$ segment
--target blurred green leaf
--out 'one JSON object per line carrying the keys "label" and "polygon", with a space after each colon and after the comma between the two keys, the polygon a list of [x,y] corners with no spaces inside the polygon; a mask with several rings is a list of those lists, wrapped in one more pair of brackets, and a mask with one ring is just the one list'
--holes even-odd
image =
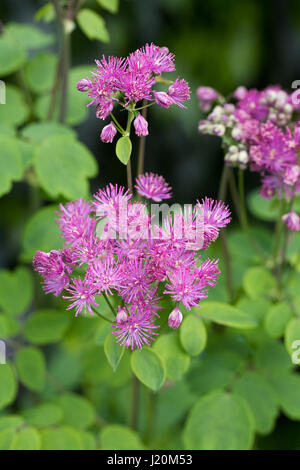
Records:
{"label": "blurred green leaf", "polygon": [[0,160],[0,196],[4,195],[10,191],[12,187],[12,183],[21,179],[23,170],[23,166],[22,157],[19,145],[17,140],[13,137],[6,136],[4,135],[0,135],[0,145],[1,149]]}
{"label": "blurred green leaf", "polygon": [[80,434],[72,428],[68,426],[63,426],[53,429],[45,429],[41,431],[42,447],[41,445],[42,450],[80,450],[82,447],[82,442],[80,438]]}
{"label": "blurred green leaf", "polygon": [[116,341],[116,337],[110,332],[106,338],[105,342],[104,343],[104,351],[106,356],[109,363],[113,369],[113,371],[116,371],[121,360],[124,354],[125,348],[118,343]]}
{"label": "blurred green leaf", "polygon": [[85,146],[72,138],[64,136],[52,136],[41,143],[36,149],[34,157],[34,164],[39,181],[42,187],[51,197],[56,198],[61,195],[68,199],[77,199],[81,197],[87,197],[89,191],[88,178],[96,175],[97,171],[97,165],[93,156]]}
{"label": "blurred green leaf", "polygon": [[290,418],[296,420],[300,420],[300,402],[299,398],[300,394],[300,375],[293,373],[286,373],[281,375],[279,374],[273,376],[269,378],[271,384],[276,392],[282,409],[285,414]]}
{"label": "blurred green leaf", "polygon": [[206,329],[204,324],[201,319],[193,315],[189,315],[184,318],[179,330],[180,340],[183,347],[188,354],[192,356],[196,356],[200,354],[204,349],[206,345],[207,337]]}
{"label": "blurred green leaf", "polygon": [[[197,313],[198,313],[203,317],[216,323],[232,327],[239,328],[254,328],[257,324],[256,319],[245,312],[241,310],[236,307],[219,302],[212,302],[208,301],[203,304],[201,310],[197,309]],[[191,310],[196,312],[195,307]]]}
{"label": "blurred green leaf", "polygon": [[33,57],[26,65],[25,70],[25,77],[29,87],[32,92],[40,94],[49,91],[53,88],[54,84],[57,62],[57,57],[53,54],[46,52],[41,52]]}
{"label": "blurred green leaf", "polygon": [[16,357],[16,364],[18,375],[22,384],[28,388],[33,391],[40,392],[42,391],[45,385],[46,377],[46,365],[45,360],[43,354],[39,349],[28,346],[29,347],[24,347],[17,352]]}
{"label": "blurred green leaf", "polygon": [[154,344],[154,350],[162,360],[166,373],[167,378],[175,381],[180,380],[185,373],[188,369],[190,364],[190,358],[182,348],[179,339],[178,335],[175,331],[174,333],[160,335]]}
{"label": "blurred green leaf", "polygon": [[63,242],[60,237],[60,233],[56,222],[57,214],[56,214],[58,207],[52,205],[43,208],[36,212],[27,222],[24,229],[23,238],[21,259],[27,262],[32,262],[33,257],[37,250],[39,250],[47,252],[53,249],[59,249],[63,247]]}
{"label": "blurred green leaf", "polygon": [[18,433],[14,435],[14,438],[10,448],[13,450],[39,450],[41,446],[41,440],[39,432],[33,427],[32,428],[31,426],[24,429],[21,429]]}
{"label": "blurred green leaf", "polygon": [[165,380],[165,375],[166,373],[162,361],[158,355],[153,351],[147,348],[144,348],[139,350],[134,351],[131,356],[131,366],[134,373],[141,382],[146,386],[155,391],[159,390],[162,386]]}
{"label": "blurred green leaf", "polygon": [[4,77],[18,70],[25,62],[27,57],[24,49],[22,44],[16,43],[9,35],[5,34],[0,37],[0,77]]}
{"label": "blurred green leaf", "polygon": [[276,280],[268,270],[267,268],[263,267],[253,267],[248,269],[244,276],[243,282],[243,286],[247,295],[253,299],[257,299],[261,297],[269,297],[273,292],[276,288]]}
{"label": "blurred green leaf", "polygon": [[53,136],[67,136],[76,138],[76,132],[70,128],[59,123],[54,122],[50,121],[48,122],[37,122],[31,123],[24,127],[21,132],[22,137],[36,144],[40,143],[47,138]]}
{"label": "blurred green leaf", "polygon": [[129,428],[128,427],[116,424],[112,424],[104,427],[100,433],[101,449],[106,450],[114,449],[115,450],[143,450],[144,447],[137,433]]}
{"label": "blurred green leaf", "polygon": [[111,13],[115,13],[118,11],[119,5],[119,0],[97,0],[100,6],[105,9],[111,12]]}
{"label": "blurred green leaf", "polygon": [[4,270],[0,270],[0,305],[7,314],[14,315],[19,315],[25,312],[31,304],[33,296],[33,285],[32,276],[30,272],[27,268],[19,266],[14,271]]}
{"label": "blurred green leaf", "polygon": [[106,28],[105,23],[102,17],[97,13],[89,9],[85,8],[80,10],[77,16],[77,21],[81,29],[86,36],[91,40],[96,39],[102,42],[109,42],[109,34]]}
{"label": "blurred green leaf", "polygon": [[255,352],[254,358],[254,362],[257,369],[265,375],[268,376],[281,374],[286,372],[293,368],[293,365],[290,357],[283,344],[275,340],[273,341],[270,340],[265,342],[259,346]]}
{"label": "blurred green leaf", "polygon": [[27,119],[29,114],[29,110],[22,93],[18,88],[12,85],[6,85],[6,105],[0,105],[0,124],[3,124],[11,126],[18,126],[24,123]]}
{"label": "blurred green leaf", "polygon": [[254,190],[249,193],[247,201],[250,212],[256,217],[264,221],[273,221],[277,220],[278,216],[278,203],[273,199],[268,199],[262,198],[258,190]]}
{"label": "blurred green leaf", "polygon": [[34,25],[28,24],[13,23],[9,23],[5,25],[5,30],[8,36],[21,45],[28,49],[36,49],[48,46],[55,42],[55,35],[46,33]]}
{"label": "blurred green leaf", "polygon": [[285,330],[284,335],[284,339],[285,345],[287,350],[292,357],[293,353],[295,356],[296,361],[300,361],[300,318],[292,318],[288,323]]}
{"label": "blurred green leaf", "polygon": [[264,321],[264,327],[270,337],[274,338],[278,338],[283,336],[286,326],[289,321],[292,317],[293,313],[290,306],[287,302],[281,302],[276,304],[272,305],[268,311]]}
{"label": "blurred green leaf", "polygon": [[42,20],[46,23],[49,23],[55,19],[55,12],[54,5],[50,2],[43,6],[36,12],[35,16],[35,20],[38,21]]}
{"label": "blurred green leaf", "polygon": [[54,343],[62,339],[72,319],[72,317],[68,314],[49,309],[42,309],[37,311],[29,317],[25,326],[25,330],[24,332],[26,339],[34,344],[41,345]]}
{"label": "blurred green leaf", "polygon": [[79,395],[72,393],[66,393],[61,395],[57,398],[56,402],[62,411],[63,412],[62,423],[79,429],[84,429],[92,425],[95,419],[95,412],[94,408],[90,402],[85,398]]}
{"label": "blurred green leaf", "polygon": [[[54,404],[50,403],[43,403],[33,408],[27,409],[23,412],[23,416],[27,423],[38,428],[48,427],[56,424],[62,420],[63,413],[60,407]],[[1,421],[0,424],[1,427]]]}
{"label": "blurred green leaf", "polygon": [[120,161],[126,166],[130,158],[132,150],[132,146],[130,138],[128,136],[124,136],[120,138],[119,138],[116,145],[116,154]]}
{"label": "blurred green leaf", "polygon": [[1,416],[0,419],[0,431],[2,431],[9,428],[15,430],[23,425],[24,421],[24,420],[21,416],[15,415],[9,415],[5,416]]}
{"label": "blurred green leaf", "polygon": [[275,424],[275,421],[279,413],[277,397],[271,386],[263,376],[255,372],[246,371],[234,384],[234,391],[243,397],[247,402],[255,418],[255,427],[257,432],[261,434],[267,434],[271,432]]}
{"label": "blurred green leaf", "polygon": [[250,410],[245,401],[236,394],[231,394],[220,391],[216,391],[201,398],[192,409],[185,424],[183,438],[185,449],[194,450],[246,450],[251,448],[254,438],[254,419]]}
{"label": "blurred green leaf", "polygon": [[0,450],[9,450],[13,441],[15,433],[14,429],[8,428],[0,432]]}
{"label": "blurred green leaf", "polygon": [[5,407],[13,402],[16,396],[17,390],[17,383],[14,371],[13,372],[12,366],[8,363],[0,365],[0,409]]}

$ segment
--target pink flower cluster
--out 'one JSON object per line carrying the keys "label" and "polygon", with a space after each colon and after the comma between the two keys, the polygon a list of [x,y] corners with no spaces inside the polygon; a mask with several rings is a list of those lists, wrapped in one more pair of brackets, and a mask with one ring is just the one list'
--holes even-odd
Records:
{"label": "pink flower cluster", "polygon": [[[148,134],[148,124],[145,118],[135,109],[135,105],[143,100],[154,102],[161,107],[168,108],[174,104],[182,108],[184,107],[183,103],[190,98],[190,92],[188,84],[184,79],[177,78],[169,87],[167,92],[155,90],[155,86],[159,80],[161,73],[175,71],[174,55],[169,52],[168,48],[156,46],[152,43],[146,45],[132,53],[125,59],[110,56],[106,59],[104,55],[101,60],[95,60],[97,68],[91,74],[91,78],[84,78],[77,83],[77,90],[88,93],[91,100],[90,105],[96,106],[96,116],[104,121],[112,112],[116,104],[135,113],[134,124],[135,131],[138,136],[144,136]],[[102,129],[101,138],[103,142],[112,142],[117,131],[122,131],[116,123],[112,121]]]}
{"label": "pink flower cluster", "polygon": [[[169,327],[176,328],[181,324],[182,314],[179,309],[180,303],[189,311],[193,306],[198,307],[201,300],[207,297],[209,287],[215,287],[219,275],[218,260],[200,259],[200,252],[218,237],[219,230],[230,222],[230,212],[227,206],[222,203],[206,198],[189,211],[182,210],[168,215],[162,225],[153,223],[149,214],[146,202],[133,202],[131,193],[125,188],[110,184],[96,193],[90,202],[79,200],[60,206],[58,222],[66,247],[60,251],[53,250],[49,253],[38,251],[33,260],[34,269],[44,278],[43,286],[46,293],[52,293],[57,296],[62,294],[70,303],[67,309],[75,308],[75,315],[91,313],[97,308],[99,296],[117,295],[120,302],[112,328],[118,342],[128,348],[139,348],[153,340],[157,334],[161,295],[168,295],[174,303],[174,308],[169,317]],[[138,193],[144,198],[159,201],[170,197],[171,189],[160,175],[147,174],[139,177],[136,183]],[[203,228],[203,240],[191,243],[190,234],[194,234],[201,223]],[[180,225],[185,227],[183,231],[177,231]]]}
{"label": "pink flower cluster", "polygon": [[[199,87],[197,91],[200,108],[206,115],[205,119],[200,121],[198,127],[200,133],[216,135],[222,138],[225,151],[225,162],[231,166],[238,166],[243,169],[248,167],[252,170],[260,173],[262,182],[261,197],[270,198],[276,195],[280,198],[291,199],[300,191],[300,167],[298,154],[300,146],[300,120],[293,121],[293,117],[299,112],[299,105],[294,103],[292,97],[278,86],[270,86],[261,91],[254,89],[247,90],[245,87],[239,86],[227,101],[213,89],[208,87]],[[291,220],[295,222],[295,216],[283,219],[289,228],[296,230],[299,223],[292,223]]]}

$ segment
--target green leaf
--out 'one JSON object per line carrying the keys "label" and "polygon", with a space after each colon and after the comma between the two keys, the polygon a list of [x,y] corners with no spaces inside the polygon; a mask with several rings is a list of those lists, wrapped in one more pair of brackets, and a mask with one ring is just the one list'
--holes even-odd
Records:
{"label": "green leaf", "polygon": [[[208,301],[203,304],[201,310],[197,309],[197,313],[201,314],[201,316],[216,323],[232,327],[239,328],[254,328],[257,324],[256,319],[245,312],[241,310],[236,307],[218,302],[212,302]],[[191,311],[196,311],[193,307]]]}
{"label": "green leaf", "polygon": [[15,42],[8,34],[0,36],[0,78],[4,77],[16,71],[25,63],[26,59],[26,54],[24,49],[22,45]]}
{"label": "green leaf", "polygon": [[112,330],[112,328],[110,324],[104,321],[105,322],[99,322],[99,324],[96,330],[94,338],[94,343],[98,345],[99,346],[103,346],[109,334],[111,334]]}
{"label": "green leaf", "polygon": [[300,394],[300,376],[294,373],[287,373],[280,375],[275,375],[269,378],[271,384],[276,392],[282,409],[286,416],[292,419],[296,420],[300,420],[300,402],[299,398]]}
{"label": "green leaf", "polygon": [[261,297],[269,297],[276,288],[276,280],[268,270],[267,268],[263,267],[253,267],[248,269],[244,276],[243,282],[243,286],[247,295],[253,299],[257,299]]}
{"label": "green leaf", "polygon": [[29,115],[29,110],[28,106],[25,101],[24,97],[21,91],[16,87],[12,85],[6,85],[6,105],[0,105],[0,124],[5,124],[11,126],[18,126],[24,123],[27,119]]}
{"label": "green leaf", "polygon": [[134,351],[131,356],[131,366],[134,373],[141,382],[145,385],[151,389],[155,391],[159,390],[163,384],[165,379],[165,370],[162,362],[159,356],[153,351],[147,348],[142,348],[144,349]]}
{"label": "green leaf", "polygon": [[41,52],[33,57],[27,64],[25,70],[25,76],[28,86],[32,92],[40,94],[50,91],[53,87],[55,78],[57,62],[57,57],[53,54],[46,52]]}
{"label": "green leaf", "polygon": [[55,19],[55,10],[54,5],[50,2],[40,8],[36,13],[34,19],[37,21],[43,20],[45,23],[49,23]]}
{"label": "green leaf", "polygon": [[[3,339],[8,337],[9,326],[8,325],[7,319],[4,315],[0,314],[0,338],[2,338]],[[0,359],[1,361],[1,356],[0,355]],[[0,363],[1,365],[1,362]]]}
{"label": "green leaf", "polygon": [[96,39],[103,42],[109,42],[109,34],[106,28],[105,23],[102,17],[97,13],[89,9],[84,8],[80,10],[77,16],[77,21],[81,29],[86,36],[91,40]]}
{"label": "green leaf", "polygon": [[43,309],[36,312],[30,316],[25,326],[25,331],[24,333],[27,340],[38,345],[42,345],[54,343],[62,339],[72,319],[68,314],[49,309]]}
{"label": "green leaf", "polygon": [[39,434],[37,430],[33,427],[28,427],[24,429],[22,429],[16,434],[15,435],[12,443],[10,448],[13,450],[39,450],[41,446],[41,439]]}
{"label": "green leaf", "polygon": [[6,429],[11,429],[15,430],[19,428],[24,424],[24,420],[21,416],[15,415],[10,415],[6,416],[0,417],[0,431],[2,431]]}
{"label": "green leaf", "polygon": [[247,297],[242,297],[237,303],[236,305],[239,309],[244,311],[256,319],[258,323],[261,323],[262,321],[265,317],[268,310],[270,306],[270,302],[265,299],[261,298],[257,299],[250,299]]}
{"label": "green leaf", "polygon": [[32,164],[34,148],[34,145],[28,142],[25,142],[21,140],[18,141],[22,157],[23,166],[24,170],[25,170],[31,166]]}
{"label": "green leaf", "polygon": [[104,351],[108,361],[112,368],[114,372],[115,372],[124,354],[125,348],[121,346],[120,345],[120,344],[116,342],[116,337],[110,332],[106,338],[105,342],[104,343]]}
{"label": "green leaf", "polygon": [[46,33],[37,27],[33,25],[27,24],[13,23],[9,23],[5,25],[6,34],[19,44],[28,49],[36,49],[45,47],[50,45],[55,42],[55,35]]}
{"label": "green leaf", "polygon": [[279,338],[284,334],[285,328],[287,324],[293,315],[291,308],[288,303],[284,302],[280,302],[271,306],[266,315],[264,323],[264,327],[270,337],[275,338]]}
{"label": "green leaf", "polygon": [[129,428],[125,426],[114,424],[103,427],[100,433],[101,449],[106,450],[143,450],[144,447],[137,433]]}
{"label": "green leaf", "polygon": [[60,233],[56,222],[58,206],[50,205],[39,210],[30,218],[24,228],[21,259],[27,262],[32,262],[33,255],[39,250],[48,252],[55,248],[57,250],[63,248],[63,242],[60,237]]}
{"label": "green leaf", "polygon": [[19,315],[25,312],[31,304],[33,296],[33,282],[31,272],[26,268],[21,266],[14,269],[16,271],[0,270],[0,305],[7,314],[14,315]]}
{"label": "green leaf", "polygon": [[193,315],[189,315],[184,318],[179,330],[180,340],[183,347],[188,354],[192,356],[196,356],[200,354],[204,349],[206,345],[207,337],[206,329],[204,324],[201,319]]}
{"label": "green leaf", "polygon": [[21,132],[22,137],[36,144],[41,142],[47,138],[51,136],[67,136],[76,138],[76,133],[70,128],[59,123],[54,122],[50,121],[48,122],[37,122],[31,123],[24,127]]}
{"label": "green leaf", "polygon": [[21,383],[31,390],[38,392],[40,392],[44,389],[46,378],[46,365],[44,357],[42,352],[38,349],[31,347],[25,347],[17,351],[16,358],[16,364],[17,370]]}
{"label": "green leaf", "polygon": [[63,414],[61,408],[54,404],[50,403],[43,403],[33,408],[28,409],[23,412],[23,416],[27,423],[38,428],[41,428],[55,425],[56,424],[61,421]]}
{"label": "green leaf", "polygon": [[292,357],[293,364],[300,364],[300,318],[294,318],[289,321],[287,325],[285,330],[284,337],[285,346],[287,350]]}
{"label": "green leaf", "polygon": [[255,365],[258,370],[267,376],[276,375],[284,373],[293,368],[293,365],[290,357],[283,344],[276,341],[270,341],[264,343],[255,351],[254,360]]}
{"label": "green leaf", "polygon": [[97,0],[100,6],[105,9],[112,13],[116,13],[118,11],[119,7],[119,0]]}
{"label": "green leaf", "polygon": [[243,397],[247,402],[255,418],[255,428],[258,433],[263,434],[269,434],[272,430],[279,412],[277,398],[271,386],[263,376],[255,372],[248,371],[237,380],[234,385],[234,391]]}
{"label": "green leaf", "polygon": [[84,429],[92,425],[95,419],[95,412],[94,408],[90,402],[85,398],[79,395],[72,393],[66,393],[59,396],[56,401],[63,413],[62,423],[70,426],[75,428]]}
{"label": "green leaf", "polygon": [[0,432],[0,450],[9,450],[13,441],[15,433],[15,432],[12,428],[8,428]]}
{"label": "green leaf", "polygon": [[42,450],[81,450],[82,444],[79,433],[75,430],[70,427],[66,426],[61,426],[63,427],[52,429],[46,429],[41,431],[42,446],[41,444]]}
{"label": "green leaf", "polygon": [[216,391],[201,398],[192,409],[189,415],[184,428],[183,438],[185,449],[194,450],[246,450],[252,447],[254,436],[254,418],[245,401],[236,394],[231,394],[220,391]]}
{"label": "green leaf", "polygon": [[132,150],[132,146],[130,138],[128,136],[124,136],[120,138],[119,138],[116,145],[116,154],[120,161],[126,166],[130,158]]}
{"label": "green leaf", "polygon": [[23,166],[22,157],[19,145],[17,140],[13,137],[6,136],[4,135],[0,135],[0,145],[1,149],[0,158],[0,196],[4,195],[10,191],[12,187],[12,183],[21,179],[23,170]]}
{"label": "green leaf", "polygon": [[262,198],[258,190],[253,190],[251,193],[250,191],[247,201],[250,212],[256,217],[261,220],[266,221],[276,221],[278,217],[278,204],[275,204],[274,198],[268,199]]}
{"label": "green leaf", "polygon": [[17,390],[17,384],[15,374],[13,370],[11,365],[9,363],[0,365],[0,409],[5,407],[13,402],[16,396]]}
{"label": "green leaf", "polygon": [[179,341],[178,334],[175,332],[165,335],[161,335],[156,341],[154,345],[154,350],[162,360],[166,373],[167,378],[175,381],[180,380],[185,373],[188,369],[190,364],[190,358],[182,348]]}
{"label": "green leaf", "polygon": [[72,138],[64,136],[53,136],[42,142],[36,149],[34,157],[34,163],[39,181],[43,189],[53,198],[57,198],[61,195],[70,200],[88,196],[89,191],[88,178],[96,175],[97,171],[97,165],[93,156],[85,146]]}

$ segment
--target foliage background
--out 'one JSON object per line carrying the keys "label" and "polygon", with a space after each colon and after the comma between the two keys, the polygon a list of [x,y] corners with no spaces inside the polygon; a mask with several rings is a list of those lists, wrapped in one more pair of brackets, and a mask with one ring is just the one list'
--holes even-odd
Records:
{"label": "foliage background", "polygon": [[[40,50],[57,55],[56,25],[40,21],[37,26],[46,34],[30,44],[22,41],[20,47],[26,49],[27,58],[9,73],[1,74],[7,60],[0,46],[0,76],[18,92],[7,94],[8,103],[0,108],[1,174],[8,172],[9,162],[16,161],[9,171],[13,184],[2,192],[0,202],[0,258],[3,269],[0,273],[0,335],[7,343],[7,354],[12,366],[0,366],[0,448],[139,448],[145,446],[152,448],[300,448],[300,387],[298,374],[292,371],[287,335],[300,331],[298,318],[282,307],[283,314],[270,314],[272,283],[265,270],[256,271],[257,261],[242,234],[232,225],[229,240],[234,260],[234,279],[237,302],[259,324],[253,331],[227,327],[207,321],[208,345],[201,357],[188,354],[177,342],[178,338],[165,340],[158,349],[167,365],[167,380],[162,390],[155,395],[144,386],[140,391],[138,433],[129,430],[132,394],[130,360],[126,352],[115,374],[106,360],[103,344],[108,331],[94,319],[75,319],[64,311],[63,303],[42,294],[38,279],[31,274],[30,261],[35,250],[57,248],[57,234],[53,220],[55,202],[87,195],[83,187],[89,176],[91,193],[108,182],[125,184],[125,170],[114,156],[112,147],[99,140],[102,123],[95,119],[93,112],[82,113],[85,101],[75,97],[74,86],[82,70],[71,72],[70,86],[74,108],[70,122],[78,138],[89,150],[76,147],[79,162],[74,179],[83,180],[81,190],[69,183],[66,190],[54,192],[55,174],[51,174],[51,162],[55,155],[52,145],[65,144],[65,137],[58,137],[56,130],[48,148],[42,147],[41,131],[25,136],[24,126],[43,117],[43,101],[49,90],[50,58],[44,67],[30,65]],[[197,133],[198,109],[194,91],[199,84],[212,86],[227,94],[239,85],[262,88],[271,83],[288,88],[300,75],[300,4],[295,0],[258,1],[140,0],[120,0],[120,10],[114,15],[95,1],[88,0],[84,6],[96,10],[104,19],[111,39],[107,43],[89,40],[78,27],[72,34],[72,66],[91,69],[94,58],[103,53],[122,56],[148,42],[165,45],[175,53],[178,73],[190,83],[193,93],[187,111],[150,109],[150,135],[147,141],[145,170],[162,173],[174,189],[174,202],[188,203],[204,196],[216,197],[222,168],[222,158],[218,140]],[[5,29],[8,22],[33,24],[34,13],[46,2],[30,0],[4,0],[0,6],[0,17]],[[257,199],[253,195],[251,208],[260,242],[267,252],[274,217],[269,207],[258,209]],[[220,410],[229,426],[229,442],[218,435]],[[224,279],[209,300],[227,302]],[[231,402],[232,390],[244,398],[252,410],[248,416],[239,400]],[[299,275],[289,284],[289,292],[296,298],[299,293]],[[258,186],[256,175],[247,174],[248,191]],[[200,399],[211,391],[215,393],[212,405]],[[259,274],[264,288],[257,293],[256,285]],[[296,241],[290,251],[291,258],[298,249]],[[205,439],[208,424],[212,427]],[[220,252],[217,244],[214,255]]]}

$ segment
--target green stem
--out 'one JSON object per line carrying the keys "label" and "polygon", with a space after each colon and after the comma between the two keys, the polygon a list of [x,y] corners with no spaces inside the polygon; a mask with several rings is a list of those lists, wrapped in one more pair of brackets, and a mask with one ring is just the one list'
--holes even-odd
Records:
{"label": "green stem", "polygon": [[240,208],[239,199],[239,195],[237,187],[234,173],[232,168],[229,168],[229,186],[231,195],[236,213],[240,223],[240,225],[242,225],[241,220]]}
{"label": "green stem", "polygon": [[[145,145],[146,141],[146,136],[141,136],[139,139],[138,161],[137,174],[137,176],[143,174],[144,168]],[[147,116],[147,109],[145,105],[145,107],[140,109],[142,109],[142,115],[145,120]],[[147,101],[145,100],[142,102],[144,103]]]}
{"label": "green stem", "polygon": [[[127,186],[131,193],[133,193],[132,173],[131,164],[131,158],[129,158],[129,160],[126,166],[127,170]],[[126,130],[126,135],[130,136],[130,134],[131,124],[134,118],[134,114],[132,111],[128,111],[128,116]]]}
{"label": "green stem", "polygon": [[118,131],[123,135],[127,134],[126,133],[126,132],[122,127],[113,114],[114,113],[110,113],[110,115],[114,122]]}
{"label": "green stem", "polygon": [[275,231],[273,241],[273,251],[272,249],[274,264],[276,265],[278,260],[278,256],[280,248],[280,244],[283,226],[282,216],[284,215],[285,209],[285,202],[283,197],[280,201],[280,205],[278,218],[276,222]]}
{"label": "green stem", "polygon": [[111,320],[110,320],[102,315],[98,312],[92,307],[91,306],[93,313],[94,313],[99,317],[110,323],[112,323]]}
{"label": "green stem", "polygon": [[110,309],[114,316],[116,316],[116,314],[115,310],[110,301],[107,295],[103,292],[103,295]]}
{"label": "green stem", "polygon": [[[154,105],[156,103],[154,102],[151,103],[146,105],[143,105],[143,106],[139,108],[135,108],[135,111],[138,111],[146,109]],[[143,101],[146,102],[146,100]]]}
{"label": "green stem", "polygon": [[132,389],[131,420],[131,425],[132,429],[136,431],[138,427],[139,413],[139,403],[140,387],[140,383],[136,376],[134,375],[133,374],[132,381]]}

